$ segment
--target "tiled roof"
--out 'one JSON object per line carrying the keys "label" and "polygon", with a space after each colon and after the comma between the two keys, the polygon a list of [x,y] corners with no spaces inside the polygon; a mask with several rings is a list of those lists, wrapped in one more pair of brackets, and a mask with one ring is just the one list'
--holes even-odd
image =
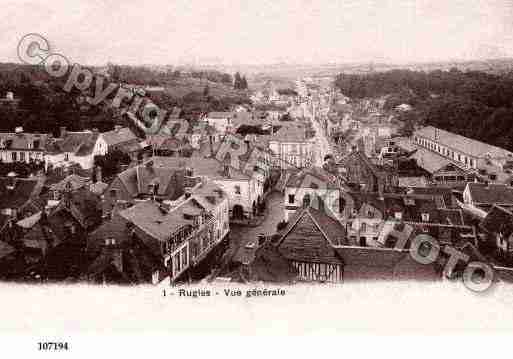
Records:
{"label": "tiled roof", "polygon": [[50,137],[48,134],[32,133],[26,133],[0,133],[0,148],[5,148],[23,150],[44,150],[48,141]]}
{"label": "tiled roof", "polygon": [[70,190],[75,191],[88,185],[90,181],[90,178],[82,177],[78,175],[72,174],[71,174],[61,181],[57,183],[50,186],[50,189],[54,191],[63,191],[67,189],[68,183],[71,187]]}
{"label": "tiled roof", "polygon": [[122,217],[118,215],[114,215],[112,219],[106,221],[99,227],[89,234],[87,242],[87,248],[88,252],[95,252],[99,250],[101,246],[105,243],[105,239],[115,239],[117,244],[121,244],[131,239],[129,238],[127,227],[127,221]]}
{"label": "tiled roof", "polygon": [[23,238],[23,243],[30,244],[41,243],[38,247],[47,246],[41,242],[46,242],[43,227],[46,227],[50,229],[48,233],[50,241],[53,241],[53,247],[70,239],[68,229],[71,224],[75,227],[77,235],[83,235],[83,230],[81,226],[71,214],[68,210],[58,210],[44,218],[42,216],[40,219],[26,234]]}
{"label": "tiled roof", "polygon": [[326,239],[330,245],[341,245],[347,243],[345,228],[336,220],[322,212],[312,207],[305,207],[305,208],[297,210],[289,220],[287,227],[283,230],[281,238],[277,244],[281,243],[294,228],[300,220],[306,216],[311,218],[314,222],[322,235]]}
{"label": "tiled roof", "polygon": [[306,142],[310,140],[307,136],[308,129],[305,124],[297,122],[286,122],[284,121],[281,128],[268,140],[271,142]]}
{"label": "tiled roof", "polygon": [[15,178],[15,185],[13,189],[7,189],[11,179],[4,177],[0,177],[0,208],[11,208],[18,209],[27,203],[30,199],[38,197],[42,189],[44,179],[40,178],[33,179]]}
{"label": "tiled roof", "polygon": [[398,186],[401,187],[425,187],[428,185],[428,181],[425,177],[421,176],[422,177],[399,177],[398,180]]}
{"label": "tiled roof", "polygon": [[510,211],[498,205],[494,205],[490,211],[485,218],[481,222],[479,226],[487,232],[492,234],[503,233],[504,238],[508,238],[513,232],[513,213]]}
{"label": "tiled roof", "polygon": [[[305,170],[303,170],[290,176],[286,184],[286,187],[291,187],[298,188],[296,187],[310,188],[311,184],[319,185],[319,189],[338,189],[339,187],[337,183],[336,177],[328,172],[322,168],[316,167],[312,167]],[[314,177],[316,181],[309,180],[307,179]],[[319,183],[323,183],[320,186]]]}
{"label": "tiled roof", "polygon": [[418,166],[422,168],[431,174],[432,174],[443,168],[448,165],[451,164],[458,168],[460,168],[452,162],[446,158],[438,154],[424,148],[419,147],[415,152],[410,155],[410,157],[416,160]]}
{"label": "tiled roof", "polygon": [[144,201],[120,212],[119,215],[127,221],[132,223],[149,235],[161,241],[166,241],[179,229],[184,226],[193,225],[193,220],[185,219],[184,214],[198,215],[205,211],[209,211],[214,207],[214,203],[210,202],[208,197],[212,197],[217,198],[226,196],[217,185],[210,183],[203,183],[194,188],[192,196],[184,200],[169,210],[162,209],[159,203],[152,201]]}
{"label": "tiled roof", "polygon": [[91,131],[84,131],[82,132],[67,132],[63,138],[56,139],[47,145],[47,151],[51,153],[62,153],[60,152],[72,153],[78,156],[86,156],[91,154],[99,134]]}
{"label": "tiled roof", "polygon": [[[443,208],[444,202],[441,196],[434,195],[402,194],[397,194],[387,193],[383,194],[381,198],[379,194],[375,193],[366,193],[354,192],[349,194],[354,199],[356,209],[359,210],[364,203],[368,204],[377,209],[384,215],[384,219],[394,219],[396,211],[402,213],[402,220],[406,222],[423,222],[422,216],[423,212],[429,214],[429,218],[428,223],[451,224],[447,219],[448,215],[452,222],[461,217],[459,216],[460,210],[453,212]],[[461,218],[458,222],[462,221]]]}
{"label": "tiled roof", "polygon": [[140,194],[148,194],[150,184],[158,183],[158,196],[167,196],[171,199],[176,198],[182,194],[183,189],[176,180],[178,175],[179,166],[174,167],[170,166],[164,166],[156,165],[153,160],[148,160],[143,164],[130,168],[118,174],[118,178],[125,187],[128,192],[134,197]]}
{"label": "tiled roof", "polygon": [[489,185],[478,183],[468,183],[467,185],[470,192],[472,199],[475,203],[488,204],[504,204],[513,205],[513,188],[506,185],[498,184],[489,184]]}
{"label": "tiled roof", "polygon": [[166,167],[171,168],[188,167],[194,169],[194,176],[205,176],[214,180],[226,179],[243,180],[248,180],[250,177],[239,170],[230,166],[230,177],[225,177],[223,170],[223,163],[215,158],[189,157],[191,158],[163,157],[153,157],[154,165],[156,167]]}
{"label": "tiled roof", "polygon": [[127,127],[122,127],[124,128],[116,129],[100,134],[106,142],[108,146],[112,146],[131,141],[137,141],[137,138],[133,132]]}
{"label": "tiled roof", "polygon": [[505,158],[509,156],[513,156],[513,153],[501,148],[494,146],[475,140],[431,126],[427,126],[415,132],[415,135],[421,136],[444,145],[445,146],[452,148],[466,154],[480,158],[484,158],[487,154],[494,158]]}

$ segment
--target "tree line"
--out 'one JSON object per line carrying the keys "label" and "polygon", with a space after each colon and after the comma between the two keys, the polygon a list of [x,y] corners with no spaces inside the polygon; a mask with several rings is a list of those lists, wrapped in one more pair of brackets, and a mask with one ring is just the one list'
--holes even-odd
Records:
{"label": "tree line", "polygon": [[409,113],[405,113],[399,117],[411,124],[431,125],[513,151],[513,73],[498,74],[490,74],[478,71],[461,71],[453,67],[450,71],[444,71],[438,70],[429,72],[405,70],[394,70],[386,72],[361,75],[357,74],[341,74],[336,77],[335,84],[345,95],[356,99],[381,97],[386,95],[385,109],[389,110],[400,104],[405,103],[412,105],[414,109]]}

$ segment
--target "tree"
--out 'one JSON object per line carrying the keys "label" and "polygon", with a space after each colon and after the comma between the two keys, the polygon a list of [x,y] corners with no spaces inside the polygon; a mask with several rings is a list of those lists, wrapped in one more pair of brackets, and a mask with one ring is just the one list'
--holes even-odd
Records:
{"label": "tree", "polygon": [[241,89],[248,89],[248,85],[247,80],[245,76],[243,76],[241,80]]}
{"label": "tree", "polygon": [[234,77],[234,89],[241,89],[242,81],[242,80],[241,76],[239,72],[236,72],[235,76]]}

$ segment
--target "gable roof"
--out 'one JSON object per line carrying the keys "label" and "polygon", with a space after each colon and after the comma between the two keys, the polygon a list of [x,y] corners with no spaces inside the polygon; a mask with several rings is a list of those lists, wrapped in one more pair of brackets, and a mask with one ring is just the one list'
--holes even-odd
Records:
{"label": "gable roof", "polygon": [[341,245],[347,243],[346,232],[345,228],[335,219],[316,209],[311,207],[306,207],[296,211],[292,217],[289,220],[288,224],[284,230],[283,234],[277,244],[279,246],[299,222],[305,217],[309,217],[315,224],[319,231],[331,246]]}

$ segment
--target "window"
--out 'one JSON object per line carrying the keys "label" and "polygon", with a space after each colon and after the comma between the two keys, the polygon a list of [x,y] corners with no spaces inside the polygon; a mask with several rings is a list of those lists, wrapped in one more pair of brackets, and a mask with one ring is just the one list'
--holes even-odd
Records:
{"label": "window", "polygon": [[25,152],[20,152],[20,161],[25,161]]}
{"label": "window", "polygon": [[69,161],[69,154],[67,153],[65,153],[64,158],[65,161]]}
{"label": "window", "polygon": [[12,158],[12,161],[17,161],[17,154],[16,152],[12,152],[11,154]]}
{"label": "window", "polygon": [[395,218],[399,220],[403,219],[402,218],[402,212],[395,212]]}
{"label": "window", "polygon": [[289,194],[288,197],[288,203],[294,203],[295,201],[295,195],[291,194]]}
{"label": "window", "polygon": [[365,222],[361,224],[360,229],[361,232],[366,232],[367,230],[367,225]]}
{"label": "window", "polygon": [[110,192],[110,197],[112,198],[116,198],[117,196],[117,190],[115,189],[111,189]]}
{"label": "window", "polygon": [[241,194],[241,187],[238,185],[236,185],[235,188],[235,194]]}
{"label": "window", "polygon": [[422,213],[421,215],[423,223],[424,222],[428,222],[429,220],[429,213]]}
{"label": "window", "polygon": [[305,194],[305,196],[303,198],[303,207],[307,207],[310,206],[310,202],[311,202],[310,196],[309,194]]}
{"label": "window", "polygon": [[181,251],[182,267],[183,269],[187,267],[188,263],[188,258],[187,247],[183,247]]}

